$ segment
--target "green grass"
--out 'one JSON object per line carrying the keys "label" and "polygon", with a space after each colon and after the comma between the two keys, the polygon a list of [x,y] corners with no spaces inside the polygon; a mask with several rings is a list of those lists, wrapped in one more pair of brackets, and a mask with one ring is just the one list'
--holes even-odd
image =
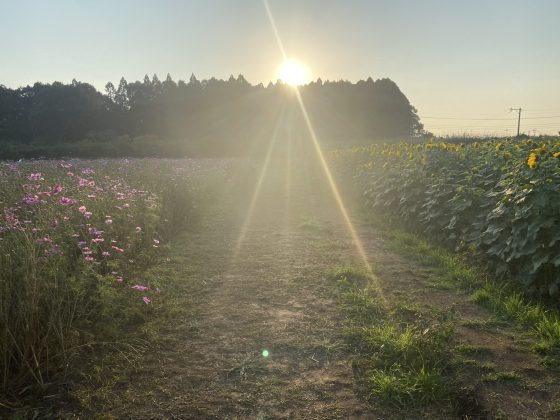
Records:
{"label": "green grass", "polygon": [[456,365],[474,368],[478,370],[487,371],[493,371],[497,368],[495,364],[491,362],[483,362],[474,359],[462,357],[457,357],[454,362]]}
{"label": "green grass", "polygon": [[487,319],[483,320],[466,320],[462,322],[462,325],[472,329],[485,330],[493,330],[497,328],[507,326],[507,322],[502,320],[494,319]]}
{"label": "green grass", "polygon": [[[422,239],[417,235],[403,231],[399,227],[389,226],[374,218],[370,218],[371,223],[381,230],[386,238],[390,240],[390,246],[397,252],[412,258],[417,262],[436,268],[434,278],[430,279],[433,284],[460,291],[466,291],[470,293],[473,301],[488,309],[506,321],[511,322],[529,329],[533,344],[533,349],[542,356],[545,363],[550,366],[560,367],[560,314],[553,308],[546,308],[542,303],[533,301],[526,296],[523,292],[508,282],[500,282],[492,277],[482,268],[478,267],[467,261],[465,257],[432,244]],[[496,325],[488,324],[479,324],[475,327],[489,328]]]}
{"label": "green grass", "polygon": [[457,353],[464,355],[468,355],[470,356],[475,355],[479,355],[490,352],[489,351],[489,349],[485,347],[467,344],[459,344],[454,348]]}
{"label": "green grass", "polygon": [[423,366],[418,369],[403,368],[398,364],[389,369],[375,369],[370,375],[368,379],[371,386],[372,395],[379,397],[386,401],[390,402],[397,406],[402,407],[412,404],[424,404],[440,400],[447,396],[444,382],[440,371]]}
{"label": "green grass", "polygon": [[[357,356],[360,365],[366,369],[365,380],[368,390],[368,396],[398,407],[422,406],[450,399],[454,390],[453,386],[454,380],[447,375],[448,348],[452,330],[448,324],[428,324],[425,317],[421,317],[417,323],[407,323],[400,316],[404,305],[391,309],[384,306],[382,300],[377,297],[372,282],[363,271],[349,266],[343,266],[331,271],[328,275],[338,286],[342,309],[349,320],[345,330],[349,344]],[[414,312],[420,310],[415,307]]]}
{"label": "green grass", "polygon": [[486,382],[509,382],[520,383],[524,379],[520,375],[515,372],[511,371],[500,372],[490,373],[483,376],[482,380]]}

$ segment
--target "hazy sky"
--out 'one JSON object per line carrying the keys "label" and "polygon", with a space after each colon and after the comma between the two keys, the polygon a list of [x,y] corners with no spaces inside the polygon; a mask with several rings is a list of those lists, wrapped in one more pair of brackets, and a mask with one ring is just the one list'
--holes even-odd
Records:
{"label": "hazy sky", "polygon": [[[268,0],[288,56],[307,64],[314,78],[358,80],[369,77],[393,79],[417,109],[426,127],[438,133],[478,132],[515,133],[517,117],[508,108],[523,106],[522,131],[528,129],[555,133],[560,130],[560,116],[560,105],[560,0],[554,0],[393,0],[389,1],[359,0]],[[242,73],[253,84],[275,79],[277,69],[282,59],[262,0],[110,0],[0,0],[0,84],[15,87],[36,82],[69,81],[73,78],[91,83],[101,90],[109,79],[116,84],[122,75],[130,82],[156,72],[162,80],[169,72],[175,80],[186,79],[194,72],[199,79],[213,77],[224,78]],[[503,120],[484,120],[475,118],[507,118]]]}

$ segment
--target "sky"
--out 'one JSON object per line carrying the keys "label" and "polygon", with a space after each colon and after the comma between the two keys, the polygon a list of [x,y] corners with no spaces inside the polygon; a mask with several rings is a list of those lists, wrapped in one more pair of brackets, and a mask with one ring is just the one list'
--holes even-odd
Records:
{"label": "sky", "polygon": [[[438,134],[516,134],[517,114],[509,109],[522,107],[521,132],[558,133],[560,124],[560,0],[550,0],[269,0],[269,5],[287,56],[306,64],[313,78],[356,81],[370,77],[374,79],[387,77],[395,81],[417,110],[426,129]],[[200,79],[242,74],[253,84],[275,80],[283,58],[270,23],[263,0],[0,0],[0,84],[13,88],[33,83],[78,80],[90,83],[101,91],[109,80],[116,84],[123,75],[130,82],[155,73],[163,80],[169,72],[174,80],[188,80],[192,72]]]}

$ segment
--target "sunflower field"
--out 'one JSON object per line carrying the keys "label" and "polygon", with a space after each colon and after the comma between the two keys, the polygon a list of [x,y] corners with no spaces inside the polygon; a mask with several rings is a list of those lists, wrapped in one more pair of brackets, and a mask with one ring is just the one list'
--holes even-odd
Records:
{"label": "sunflower field", "polygon": [[333,157],[352,177],[352,183],[368,209],[399,220],[435,241],[458,251],[469,251],[485,258],[500,276],[506,275],[519,283],[528,293],[555,296],[560,294],[560,138],[547,137],[536,139],[499,139],[468,144],[455,144],[431,142],[421,144],[375,145],[332,153]]}

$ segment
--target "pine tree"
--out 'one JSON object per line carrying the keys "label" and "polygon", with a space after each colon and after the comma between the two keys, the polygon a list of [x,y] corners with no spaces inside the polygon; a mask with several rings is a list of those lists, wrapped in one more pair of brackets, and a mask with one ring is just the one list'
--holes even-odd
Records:
{"label": "pine tree", "polygon": [[118,88],[115,95],[115,103],[121,107],[128,109],[129,107],[128,89],[127,88],[128,84],[124,77],[123,76],[120,80]]}
{"label": "pine tree", "polygon": [[112,82],[108,82],[105,86],[105,90],[107,94],[107,95],[112,102],[115,102],[116,92],[116,90]]}

